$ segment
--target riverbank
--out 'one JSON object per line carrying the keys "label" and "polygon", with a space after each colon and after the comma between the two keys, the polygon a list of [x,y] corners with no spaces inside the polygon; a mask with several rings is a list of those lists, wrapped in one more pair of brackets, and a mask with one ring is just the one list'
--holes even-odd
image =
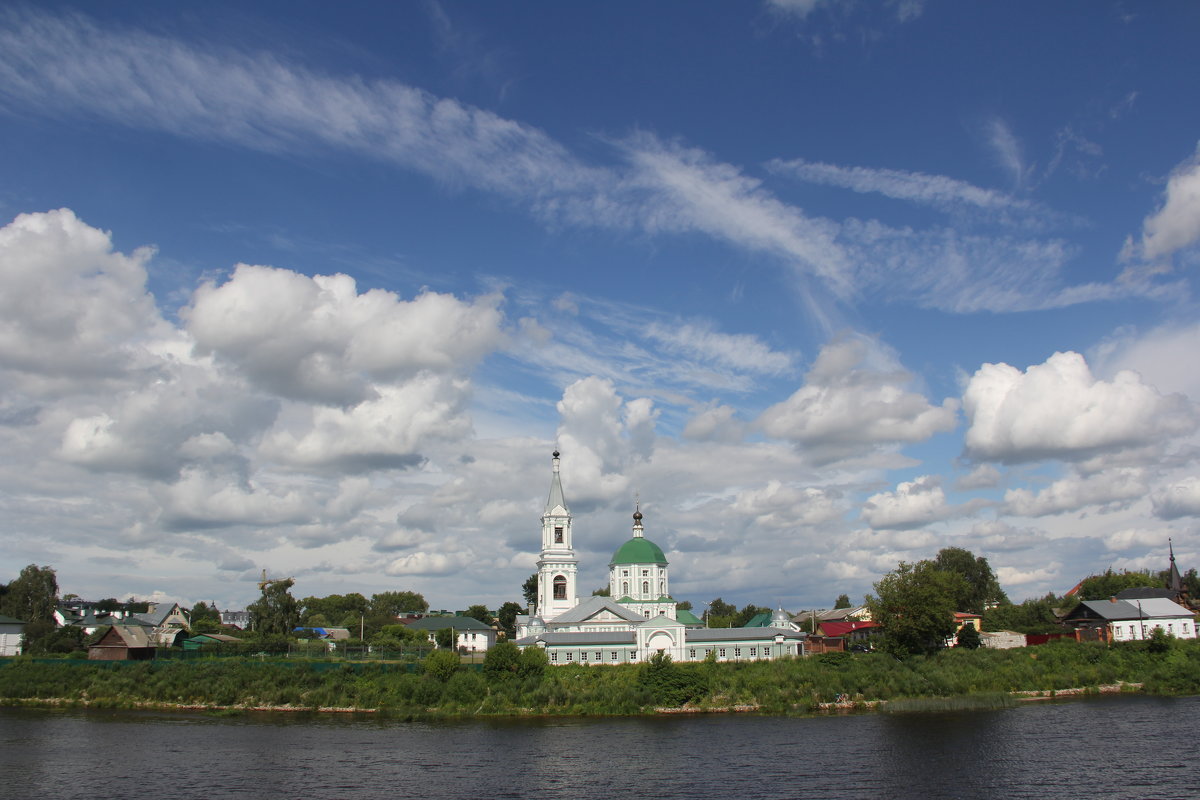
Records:
{"label": "riverbank", "polygon": [[411,674],[405,664],[348,664],[230,659],[118,663],[80,662],[47,663],[17,658],[0,667],[0,704],[119,708],[152,708],[233,713],[250,710],[335,713],[376,713],[409,718],[570,715],[641,715],[657,713],[751,711],[774,714],[804,714],[843,709],[900,708],[921,699],[930,703],[999,702],[1000,697],[1064,696],[1107,691],[1141,691],[1153,694],[1200,694],[1200,643],[1176,641],[1160,653],[1138,644],[1114,646],[1064,642],[1006,651],[954,650],[899,661],[883,654],[828,654],[802,659],[767,662],[669,664],[656,671],[645,665],[555,667],[527,676],[467,669],[436,674]]}

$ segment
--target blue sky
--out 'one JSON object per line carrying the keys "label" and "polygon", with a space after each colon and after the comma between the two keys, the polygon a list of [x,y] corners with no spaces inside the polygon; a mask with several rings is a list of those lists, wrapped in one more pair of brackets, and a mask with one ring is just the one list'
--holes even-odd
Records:
{"label": "blue sky", "polygon": [[1095,570],[1163,566],[1169,537],[1184,569],[1197,564],[1200,321],[1192,294],[1200,251],[1199,67],[1192,43],[1200,11],[1192,4],[775,1],[756,4],[206,4],[10,5],[0,17],[0,451],[2,572],[33,562],[56,566],[65,592],[247,603],[260,570],[296,577],[298,595],[416,588],[438,608],[515,599],[534,562],[552,448],[562,449],[564,486],[575,513],[583,586],[600,586],[640,495],[648,534],[668,552],[677,597],[810,608],[865,594],[883,572],[953,544],[987,556],[1013,599],[1064,590]]}

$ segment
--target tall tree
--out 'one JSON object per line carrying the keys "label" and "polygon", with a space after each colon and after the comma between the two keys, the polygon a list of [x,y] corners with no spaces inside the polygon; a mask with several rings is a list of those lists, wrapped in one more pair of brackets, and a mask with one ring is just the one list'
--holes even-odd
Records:
{"label": "tall tree", "polygon": [[976,556],[971,552],[961,547],[949,547],[941,549],[933,561],[939,569],[957,574],[963,578],[965,587],[955,598],[959,611],[982,614],[988,606],[1007,601],[1007,597],[1001,588],[986,558]]}
{"label": "tall tree", "polygon": [[517,616],[523,614],[525,609],[516,602],[509,601],[502,604],[498,610],[497,619],[500,626],[508,638],[514,638],[516,634],[515,621]]}
{"label": "tall tree", "polygon": [[1128,571],[1114,572],[1111,568],[1099,575],[1092,575],[1082,581],[1079,594],[1081,600],[1105,600],[1128,588],[1149,587],[1159,587],[1163,585],[1162,581],[1149,573],[1144,571]]}
{"label": "tall tree", "polygon": [[386,615],[392,617],[398,617],[409,612],[423,613],[428,610],[429,606],[422,594],[411,591],[387,591],[373,594],[370,601],[370,613],[376,615]]}
{"label": "tall tree", "polygon": [[481,604],[476,604],[470,606],[463,614],[464,616],[475,619],[489,626],[493,623],[493,616],[486,606]]}
{"label": "tall tree", "polygon": [[290,634],[300,621],[299,605],[289,590],[294,584],[294,579],[288,579],[269,581],[263,584],[261,598],[247,607],[250,617],[250,623],[254,632],[260,635]]}
{"label": "tall tree", "polygon": [[4,613],[29,623],[40,622],[53,623],[53,616],[58,600],[58,587],[55,570],[48,566],[39,567],[31,564],[22,569],[18,577],[8,584],[7,589],[2,599]]}
{"label": "tall tree", "polygon": [[926,560],[915,563],[902,562],[873,586],[876,594],[866,597],[873,620],[881,626],[881,648],[898,655],[936,651],[955,630],[954,614],[958,609],[958,600],[966,591],[964,578],[957,573],[939,569],[933,561]]}
{"label": "tall tree", "polygon": [[522,588],[523,596],[526,602],[527,606],[533,606],[537,603],[538,587],[538,573],[535,572],[523,583]]}
{"label": "tall tree", "polygon": [[846,609],[851,608],[851,602],[849,596],[846,594],[840,594],[837,598],[833,607],[835,609]]}

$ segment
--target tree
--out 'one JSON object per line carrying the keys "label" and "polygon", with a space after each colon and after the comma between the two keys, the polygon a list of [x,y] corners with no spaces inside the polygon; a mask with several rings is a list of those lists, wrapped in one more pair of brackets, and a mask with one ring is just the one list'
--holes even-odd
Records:
{"label": "tree", "polygon": [[765,607],[761,607],[751,604],[747,604],[741,611],[736,614],[732,622],[731,627],[744,627],[753,618],[765,612],[770,613],[772,609]]}
{"label": "tree", "polygon": [[980,634],[971,622],[967,622],[963,627],[958,630],[956,637],[956,646],[971,650],[980,648],[982,645],[982,639]]}
{"label": "tree", "polygon": [[498,610],[497,617],[498,623],[505,634],[510,639],[515,637],[516,633],[516,628],[515,621],[517,616],[522,614],[524,610],[518,603],[510,601],[502,604]]}
{"label": "tree", "polygon": [[450,627],[438,629],[435,633],[435,642],[438,647],[448,650],[454,650],[457,643],[457,636],[454,628]]}
{"label": "tree", "polygon": [[844,609],[851,608],[852,606],[849,596],[846,594],[840,594],[837,598],[833,607],[835,609]]}
{"label": "tree", "polygon": [[[53,626],[54,619],[53,615],[58,603],[58,587],[55,570],[48,566],[39,567],[31,564],[21,570],[17,578],[8,584],[0,612],[29,623],[40,622],[48,622]],[[31,639],[26,629],[26,643]]]}
{"label": "tree", "polygon": [[538,574],[535,572],[523,583],[522,588],[523,596],[526,602],[527,606],[535,606],[537,602],[538,588]]}
{"label": "tree", "polygon": [[190,627],[193,633],[210,632],[220,629],[220,613],[215,604],[211,606],[199,600],[189,612]]}
{"label": "tree", "polygon": [[429,606],[422,594],[410,591],[390,591],[373,594],[370,601],[369,613],[373,615],[385,615],[393,618],[401,616],[409,612],[423,613],[428,610]]}
{"label": "tree", "polygon": [[611,597],[611,586],[607,585],[592,591],[592,596],[598,596]]}
{"label": "tree", "polygon": [[442,682],[448,682],[461,668],[461,660],[458,654],[449,650],[438,650],[431,653],[424,659],[424,674]]}
{"label": "tree", "polygon": [[493,616],[486,606],[481,604],[476,604],[471,606],[462,614],[466,617],[472,618],[490,626],[493,621]]}
{"label": "tree", "polygon": [[976,556],[968,550],[958,547],[948,547],[940,550],[934,560],[938,569],[958,574],[964,579],[965,587],[956,598],[957,610],[980,614],[990,605],[1008,601],[990,567],[986,558]]}
{"label": "tree", "polygon": [[490,677],[505,677],[514,676],[519,672],[521,650],[518,646],[510,641],[503,641],[488,649],[483,662],[483,672]]}
{"label": "tree", "polygon": [[279,635],[290,635],[300,621],[299,605],[289,590],[294,584],[294,580],[290,578],[265,582],[262,586],[262,597],[248,606],[251,628],[258,636]]}
{"label": "tree", "polygon": [[1131,572],[1127,571],[1115,572],[1110,568],[1102,574],[1090,576],[1082,581],[1078,595],[1081,600],[1105,600],[1116,595],[1122,590],[1130,588],[1163,586],[1163,582],[1145,571],[1139,571]]}
{"label": "tree", "polygon": [[690,611],[693,609],[693,605],[691,601],[685,600],[677,603],[677,610],[685,610]]}
{"label": "tree", "polygon": [[705,618],[708,627],[712,628],[725,627],[732,627],[735,618],[738,612],[736,606],[725,602],[719,597],[713,600],[709,603]]}
{"label": "tree", "polygon": [[958,599],[966,592],[965,581],[960,574],[939,569],[933,561],[926,560],[914,563],[903,562],[874,585],[875,593],[866,598],[873,620],[881,626],[881,648],[898,655],[935,652],[954,632]]}

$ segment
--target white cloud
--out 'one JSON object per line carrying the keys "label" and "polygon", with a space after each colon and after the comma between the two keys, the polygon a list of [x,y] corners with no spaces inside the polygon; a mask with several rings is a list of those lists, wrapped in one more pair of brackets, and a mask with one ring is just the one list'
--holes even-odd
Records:
{"label": "white cloud", "polygon": [[1200,156],[1194,156],[1175,168],[1168,180],[1165,198],[1161,208],[1144,220],[1141,247],[1144,257],[1151,260],[1166,257],[1200,240]]}
{"label": "white cloud", "polygon": [[778,480],[772,480],[760,488],[746,489],[737,493],[731,505],[732,511],[752,517],[756,526],[772,528],[796,528],[802,526],[816,526],[838,518],[847,510],[840,492],[820,488],[786,485]]}
{"label": "white cloud", "polygon": [[1071,352],[1059,353],[1023,372],[1006,364],[984,364],[971,378],[962,399],[969,425],[965,438],[966,453],[973,459],[1017,463],[1053,458],[1075,461],[1161,443],[1190,433],[1196,426],[1196,411],[1181,395],[1163,396],[1132,372],[1120,372],[1110,381],[1096,380],[1081,354]]}
{"label": "white cloud", "polygon": [[867,454],[880,448],[925,440],[937,433],[952,430],[956,424],[957,401],[947,397],[940,406],[931,405],[923,395],[907,390],[913,377],[902,369],[892,356],[862,337],[847,336],[825,345],[808,375],[804,385],[785,401],[766,409],[756,423],[767,435],[792,442],[819,462],[828,462]]}
{"label": "white cloud", "polygon": [[1060,580],[1062,564],[1058,562],[1053,562],[1043,567],[1023,570],[1015,567],[1001,566],[995,570],[998,579],[1002,586],[1028,586],[1034,584],[1045,584]]}
{"label": "white cloud", "polygon": [[1123,370],[1131,370],[1139,374],[1145,382],[1165,393],[1179,392],[1188,396],[1193,403],[1200,402],[1200,370],[1181,369],[1180,365],[1189,363],[1200,350],[1200,322],[1171,323],[1143,332],[1128,328],[1119,330],[1097,347],[1094,360],[1096,374],[1109,377]]}
{"label": "white cloud", "polygon": [[1081,477],[1071,476],[1056,481],[1036,494],[1027,489],[1010,489],[1005,494],[1004,512],[1023,517],[1037,517],[1075,511],[1088,506],[1121,506],[1145,496],[1148,490],[1144,472],[1139,469],[1115,469]]}
{"label": "white cloud", "polygon": [[894,491],[884,492],[872,495],[864,504],[860,517],[874,529],[902,529],[918,527],[947,518],[955,513],[955,509],[948,504],[937,477],[926,475],[909,482],[901,482]]}
{"label": "white cloud", "polygon": [[374,397],[373,382],[407,380],[424,370],[458,373],[469,369],[501,343],[501,317],[496,296],[483,297],[471,305],[448,295],[426,292],[407,302],[390,292],[375,289],[359,294],[354,279],[344,275],[308,277],[285,269],[241,265],[223,285],[205,284],[196,291],[192,304],[181,312],[199,350],[237,367],[253,383],[285,397],[321,403],[352,405]]}
{"label": "white cloud", "polygon": [[757,337],[749,334],[726,334],[712,330],[711,323],[687,323],[669,326],[659,322],[651,322],[643,332],[646,337],[658,343],[669,353],[680,353],[692,358],[713,362],[723,367],[738,371],[774,375],[787,371],[792,366],[792,359],[788,354],[772,350]]}
{"label": "white cloud", "polygon": [[698,441],[717,441],[736,444],[744,438],[747,426],[742,422],[734,418],[735,410],[731,405],[713,405],[694,415],[687,423],[682,432],[683,438]]}
{"label": "white cloud", "polygon": [[958,479],[955,484],[955,489],[965,490],[997,487],[1002,479],[1000,471],[991,464],[985,463],[975,466],[969,474]]}
{"label": "white cloud", "polygon": [[1105,536],[1104,541],[1106,547],[1109,551],[1116,552],[1157,550],[1168,544],[1169,532],[1165,529],[1124,529]]}
{"label": "white cloud", "polygon": [[1021,150],[1021,145],[1005,121],[997,117],[992,119],[987,123],[985,133],[987,141],[1002,168],[1008,172],[1014,187],[1021,188],[1026,180],[1027,172]]}
{"label": "white cloud", "polygon": [[1154,514],[1161,519],[1172,520],[1187,516],[1200,517],[1200,477],[1192,475],[1174,482],[1155,491],[1151,497]]}
{"label": "white cloud", "polygon": [[1034,211],[1035,207],[1032,203],[992,189],[983,188],[947,176],[884,168],[848,167],[799,159],[786,160],[776,159],[767,164],[772,171],[814,183],[844,188],[861,193],[878,193],[890,198],[928,205],[947,212],[958,212],[966,205],[987,212],[1019,212],[1022,217]]}
{"label": "white cloud", "polygon": [[170,335],[145,287],[147,262],[153,254],[152,248],[140,248],[130,255],[114,252],[110,235],[84,224],[68,208],[44,213],[21,214],[0,230],[0,338],[0,369],[18,374],[25,391],[56,393],[68,388],[83,390],[129,378],[131,371],[150,368],[155,360],[144,352],[152,339]]}

